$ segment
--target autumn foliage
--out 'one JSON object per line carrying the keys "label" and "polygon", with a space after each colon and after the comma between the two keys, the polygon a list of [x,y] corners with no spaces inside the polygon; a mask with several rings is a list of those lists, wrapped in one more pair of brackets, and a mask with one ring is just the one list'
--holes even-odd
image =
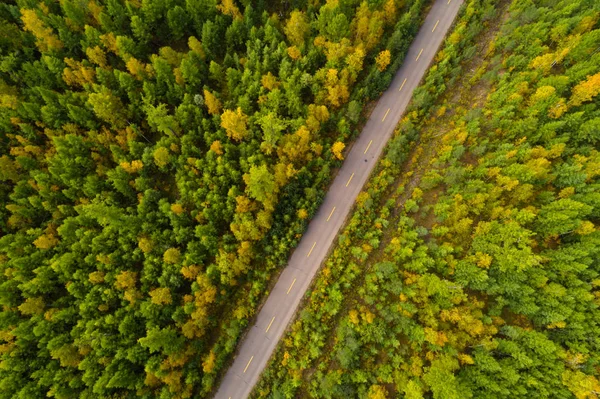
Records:
{"label": "autumn foliage", "polygon": [[[256,388],[255,397],[462,398],[597,398],[600,390],[599,310],[600,242],[600,150],[600,120],[598,4],[590,1],[571,1],[547,5],[518,0],[505,3],[488,0],[469,0],[415,95],[364,190],[359,193],[354,210],[310,289],[305,302]],[[376,58],[377,73],[385,74],[392,63],[383,50]],[[370,24],[355,20],[353,30],[366,41]],[[344,148],[336,142],[330,149],[335,157]],[[367,15],[369,10],[360,8],[358,15]],[[386,1],[388,13],[395,4]]]}
{"label": "autumn foliage", "polygon": [[0,3],[0,398],[209,398],[266,291],[266,287],[289,256],[321,201],[336,162],[329,149],[349,144],[355,135],[356,117],[367,101],[377,98],[396,64],[379,73],[374,57],[384,48],[400,56],[414,33],[408,28],[419,23],[413,16],[425,7],[422,1],[280,3],[227,0],[109,0],[14,1]]}

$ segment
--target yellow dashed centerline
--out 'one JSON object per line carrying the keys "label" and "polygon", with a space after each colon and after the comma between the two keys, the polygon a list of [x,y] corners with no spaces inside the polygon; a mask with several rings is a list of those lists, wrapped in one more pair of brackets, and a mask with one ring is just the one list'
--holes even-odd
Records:
{"label": "yellow dashed centerline", "polygon": [[354,174],[353,172],[349,179],[347,183],[346,182],[346,186],[347,188],[350,183],[354,175]]}
{"label": "yellow dashed centerline", "polygon": [[405,84],[407,80],[407,78],[405,78],[400,87],[398,91],[401,91]]}
{"label": "yellow dashed centerline", "polygon": [[366,148],[364,152],[365,155],[369,149],[371,145],[373,140],[371,140]]}
{"label": "yellow dashed centerline", "polygon": [[438,20],[432,30],[432,32],[434,32],[438,25],[440,21],[441,20]]}
{"label": "yellow dashed centerline", "polygon": [[417,57],[416,56],[416,61],[418,61],[418,59],[419,59],[421,55],[424,50],[425,49],[421,49]]}
{"label": "yellow dashed centerline", "polygon": [[328,222],[333,214],[336,208],[335,206],[334,206],[328,217],[326,221]]}
{"label": "yellow dashed centerline", "polygon": [[296,278],[295,278],[288,289],[286,295],[288,295],[296,281]]}
{"label": "yellow dashed centerline", "polygon": [[390,109],[389,107],[385,114],[383,118],[382,117],[382,122],[384,121],[388,114],[390,110]]}
{"label": "yellow dashed centerline", "polygon": [[316,244],[316,241],[311,248],[311,249],[307,255],[308,258],[311,254]]}
{"label": "yellow dashed centerline", "polygon": [[254,356],[252,356],[248,362],[243,372],[244,373],[246,372],[249,366],[252,361]]}
{"label": "yellow dashed centerline", "polygon": [[265,332],[266,333],[268,332],[275,318],[275,316],[274,316],[268,326]]}

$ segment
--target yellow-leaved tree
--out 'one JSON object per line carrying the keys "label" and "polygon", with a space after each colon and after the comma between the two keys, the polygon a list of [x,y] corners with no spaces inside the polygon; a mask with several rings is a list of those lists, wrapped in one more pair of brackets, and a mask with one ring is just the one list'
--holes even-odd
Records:
{"label": "yellow-leaved tree", "polygon": [[40,236],[33,242],[36,247],[42,249],[47,249],[51,248],[55,246],[59,243],[59,240],[52,234],[44,234]]}
{"label": "yellow-leaved tree", "polygon": [[86,54],[88,58],[89,61],[98,65],[102,68],[106,68],[107,67],[107,63],[106,56],[103,50],[97,45],[94,47],[90,47],[86,48]]}
{"label": "yellow-leaved tree", "polygon": [[363,1],[360,5],[351,24],[351,27],[357,44],[362,46],[366,52],[367,52],[376,46],[379,42],[384,30],[384,20],[383,13],[379,11],[371,12],[368,2]]}
{"label": "yellow-leaved tree", "polygon": [[262,86],[268,90],[272,90],[278,87],[279,87],[279,83],[276,76],[275,76],[270,72],[268,72],[268,73],[262,76],[261,81]]}
{"label": "yellow-leaved tree", "polygon": [[189,47],[191,51],[195,52],[197,54],[203,59],[205,58],[205,53],[201,43],[196,37],[192,36],[190,36],[188,40],[188,47]]}
{"label": "yellow-leaved tree", "polygon": [[295,46],[291,46],[287,48],[287,52],[291,59],[296,60],[300,58],[302,54],[298,48],[298,47]]}
{"label": "yellow-leaved tree", "polygon": [[164,147],[159,147],[154,151],[153,156],[155,162],[158,167],[161,168],[165,167],[168,163],[170,157],[168,149]]}
{"label": "yellow-leaved tree", "polygon": [[289,41],[294,45],[299,47],[303,45],[307,34],[310,30],[310,26],[307,20],[305,13],[300,11],[292,11],[284,29],[284,31]]}
{"label": "yellow-leaved tree", "polygon": [[239,9],[235,4],[233,0],[221,0],[221,4],[217,5],[217,9],[219,9],[223,14],[232,16],[233,18],[237,19],[241,19],[242,15]]}
{"label": "yellow-leaved tree", "polygon": [[583,81],[573,88],[571,98],[569,102],[571,106],[578,106],[585,102],[590,101],[594,97],[600,93],[600,73],[590,76],[584,81]]}
{"label": "yellow-leaved tree", "polygon": [[387,391],[385,387],[381,385],[373,385],[369,388],[368,395],[368,399],[386,399],[387,397]]}
{"label": "yellow-leaved tree", "polygon": [[208,90],[204,89],[204,100],[208,110],[208,113],[212,115],[216,115],[220,113],[222,105],[218,98]]}
{"label": "yellow-leaved tree", "polygon": [[174,264],[179,262],[181,257],[181,255],[179,249],[175,248],[169,248],[164,252],[163,256],[163,260],[167,263]]}
{"label": "yellow-leaved tree", "polygon": [[210,150],[214,152],[218,155],[222,155],[223,153],[223,148],[221,142],[218,140],[214,140],[210,147]]}
{"label": "yellow-leaved tree", "polygon": [[239,106],[236,111],[230,110],[225,110],[221,116],[221,127],[225,128],[228,137],[236,141],[240,141],[244,139],[248,134],[248,127],[247,129],[248,117],[242,111]]}
{"label": "yellow-leaved tree", "polygon": [[215,366],[216,362],[216,357],[215,352],[211,350],[208,355],[202,363],[204,373],[208,373],[212,372]]}
{"label": "yellow-leaved tree", "polygon": [[131,288],[135,287],[137,280],[137,272],[127,271],[123,271],[116,276],[116,280],[114,284],[117,289],[125,290]]}
{"label": "yellow-leaved tree", "polygon": [[329,68],[326,73],[326,79],[327,99],[332,106],[337,107],[346,102],[349,97],[348,80],[348,72],[345,70],[343,70],[341,76],[338,76],[338,70],[333,68]]}
{"label": "yellow-leaved tree", "polygon": [[342,142],[337,141],[332,145],[331,150],[335,157],[339,160],[343,160],[344,158],[342,153],[346,145]]}
{"label": "yellow-leaved tree", "polygon": [[164,287],[160,287],[152,290],[148,293],[151,297],[151,302],[158,305],[167,304],[172,304],[172,298],[171,293],[169,288]]}
{"label": "yellow-leaved tree", "polygon": [[380,72],[383,72],[391,62],[391,54],[389,50],[385,50],[380,52],[376,58],[376,60],[377,66]]}
{"label": "yellow-leaved tree", "polygon": [[36,46],[43,52],[51,50],[58,50],[63,47],[63,43],[53,31],[51,28],[47,27],[44,23],[38,16],[35,10],[29,9],[21,9],[21,19],[24,25],[24,29],[32,33],[36,39]]}
{"label": "yellow-leaved tree", "polygon": [[351,70],[356,73],[360,72],[363,68],[363,61],[365,56],[365,52],[361,47],[357,47],[352,53],[347,56],[346,62]]}

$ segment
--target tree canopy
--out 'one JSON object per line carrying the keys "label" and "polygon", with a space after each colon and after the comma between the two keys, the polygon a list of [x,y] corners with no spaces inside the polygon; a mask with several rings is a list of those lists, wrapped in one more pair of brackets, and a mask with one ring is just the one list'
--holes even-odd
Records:
{"label": "tree canopy", "polygon": [[[0,360],[0,398],[118,398],[140,397],[181,398],[209,396],[266,291],[267,282],[286,261],[320,202],[336,161],[331,149],[335,142],[347,143],[354,137],[364,103],[378,96],[402,58],[406,46],[392,47],[389,41],[394,32],[402,31],[401,44],[409,43],[418,23],[398,16],[414,14],[425,6],[421,0],[393,1],[398,18],[381,18],[391,2],[260,2],[225,0],[81,1],[19,0],[0,3]],[[382,72],[376,67],[376,55],[388,47],[396,63]],[[358,25],[372,27],[378,36],[356,35]]]}
{"label": "tree canopy", "polygon": [[597,398],[600,391],[599,291],[600,277],[600,161],[599,140],[600,92],[596,89],[600,66],[600,4],[589,0],[552,2],[469,0],[423,81],[363,192],[358,195],[357,205],[307,296],[306,301],[255,391],[255,397],[292,397],[429,398]]}

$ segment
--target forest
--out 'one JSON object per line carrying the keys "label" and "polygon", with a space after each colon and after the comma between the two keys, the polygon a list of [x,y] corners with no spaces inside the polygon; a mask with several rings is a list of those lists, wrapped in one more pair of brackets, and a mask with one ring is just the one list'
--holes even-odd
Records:
{"label": "forest", "polygon": [[600,26],[600,3],[593,0],[466,0],[453,29],[442,46],[369,181],[357,198],[355,209],[308,294],[304,306],[287,332],[252,397],[459,399],[559,398],[594,399],[600,397]]}
{"label": "forest", "polygon": [[281,270],[319,204],[334,171],[341,163],[344,148],[358,133],[365,114],[362,110],[388,86],[431,3],[426,0],[293,0],[280,2],[261,0],[7,0],[0,3],[0,325],[0,398],[176,398],[209,397],[274,275]]}

